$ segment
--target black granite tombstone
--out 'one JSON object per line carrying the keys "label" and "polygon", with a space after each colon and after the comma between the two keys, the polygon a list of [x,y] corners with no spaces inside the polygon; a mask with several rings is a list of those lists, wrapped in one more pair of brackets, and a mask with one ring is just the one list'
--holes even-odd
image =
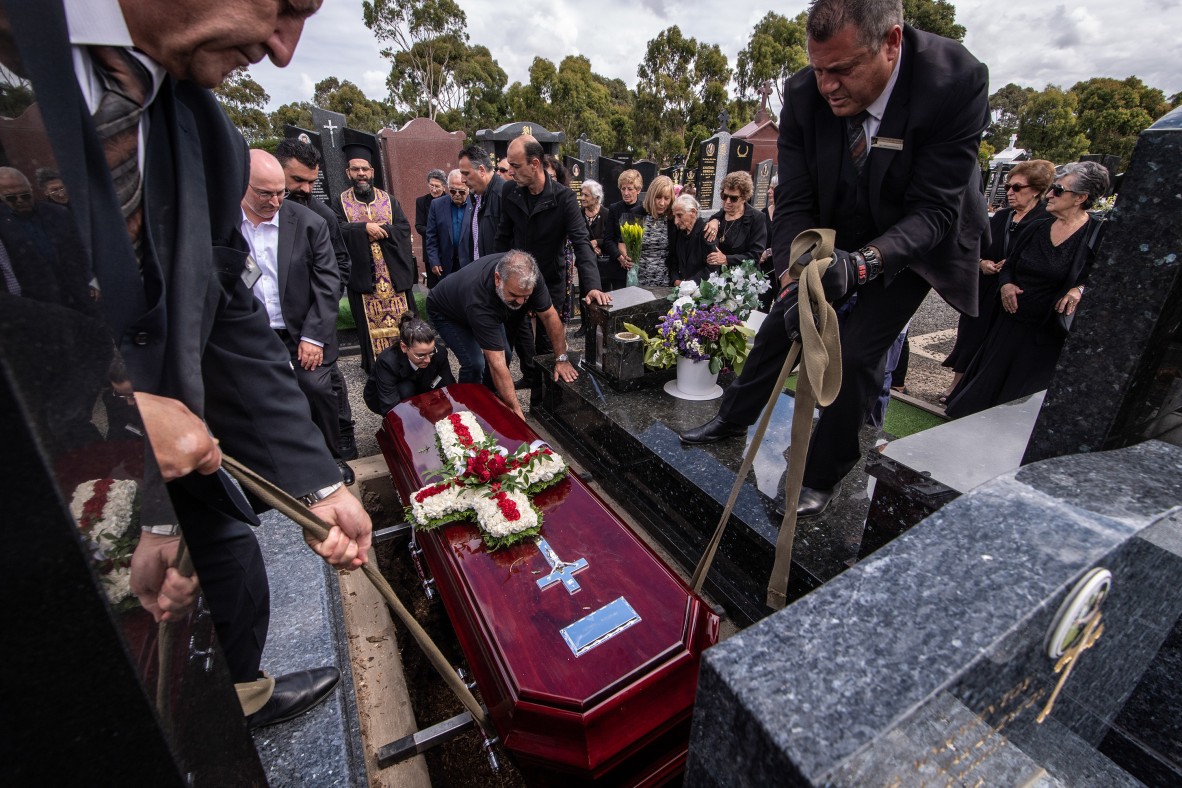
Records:
{"label": "black granite tombstone", "polygon": [[759,162],[756,166],[754,177],[753,207],[757,210],[763,211],[768,205],[768,192],[773,174],[773,162],[769,159]]}
{"label": "black granite tombstone", "polygon": [[645,191],[652,180],[658,175],[658,165],[653,161],[641,159],[632,163],[632,168],[637,170],[641,175],[643,180]]}
{"label": "black granite tombstone", "polygon": [[1182,782],[1182,700],[1176,674],[1182,641],[1182,516],[1182,449],[1157,440],[1115,451],[1055,458],[1023,467],[973,490],[824,587],[706,652],[700,672],[686,786],[829,785],[1175,785]]}
{"label": "black granite tombstone", "polygon": [[1120,447],[1160,434],[1172,425],[1174,415],[1182,406],[1182,275],[1182,198],[1175,175],[1182,169],[1182,111],[1179,107],[1140,134],[1114,208],[1109,215],[1085,295],[1060,358],[1025,456],[1025,462],[1063,454]]}
{"label": "black granite tombstone", "polygon": [[585,172],[585,178],[599,181],[599,159],[602,152],[601,146],[595,144],[590,141],[584,132],[577,141],[578,145],[577,150],[577,158],[585,162],[586,167]]}
{"label": "black granite tombstone", "polygon": [[[320,135],[320,150],[322,157],[321,171],[325,184],[325,188],[330,200],[335,200],[340,193],[351,186],[346,172],[348,164],[341,149],[345,143],[344,130],[346,123],[346,115],[326,110],[319,107],[312,107],[312,117],[314,130]],[[377,148],[374,144],[373,149],[376,157]]]}
{"label": "black granite tombstone", "polygon": [[567,169],[569,187],[579,198],[581,205],[581,188],[583,183],[587,178],[585,161],[569,156],[563,156],[563,166]]}
{"label": "black granite tombstone", "polygon": [[716,207],[714,197],[716,186],[721,180],[717,171],[720,157],[720,138],[716,136],[706,140],[700,144],[697,172],[697,198],[701,207],[702,216],[710,216]]}
{"label": "black granite tombstone", "polygon": [[727,173],[743,171],[750,174],[754,166],[753,156],[755,147],[749,141],[732,137],[729,142],[729,154],[727,160]]}
{"label": "black granite tombstone", "polygon": [[495,129],[481,129],[476,132],[476,141],[499,161],[506,156],[509,143],[519,136],[526,135],[533,136],[542,146],[546,153],[556,156],[560,155],[560,145],[567,140],[565,132],[552,132],[536,123],[526,121],[507,123]]}
{"label": "black granite tombstone", "polygon": [[670,303],[666,297],[672,289],[665,287],[650,288],[628,287],[613,291],[611,306],[591,305],[587,307],[585,314],[589,330],[585,355],[587,363],[593,371],[602,375],[618,391],[634,390],[640,386],[647,372],[643,364],[643,346],[637,339],[628,336],[624,324],[628,323],[651,334],[655,333],[658,319],[669,311]]}
{"label": "black granite tombstone", "polygon": [[312,145],[321,153],[322,160],[316,180],[312,186],[312,196],[328,205],[334,199],[329,197],[329,191],[326,180],[326,169],[324,165],[322,144],[318,133],[289,124],[284,125],[284,137],[289,138],[295,138]]}
{"label": "black granite tombstone", "polygon": [[609,206],[621,199],[618,181],[620,174],[629,168],[629,161],[600,156],[598,160],[599,181],[604,189],[605,196],[604,203]]}

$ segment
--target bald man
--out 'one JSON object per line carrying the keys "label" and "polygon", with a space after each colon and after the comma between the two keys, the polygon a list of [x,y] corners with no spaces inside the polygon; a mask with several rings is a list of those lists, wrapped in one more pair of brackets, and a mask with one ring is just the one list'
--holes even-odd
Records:
{"label": "bald man", "polygon": [[338,465],[346,484],[353,484],[355,474],[341,457],[337,416],[338,404],[331,382],[331,365],[337,357],[336,323],[341,280],[326,221],[311,210],[285,199],[286,176],[278,160],[265,150],[250,150],[250,179],[242,201],[242,234],[246,238],[257,266],[257,278],[251,273],[251,289],[266,311],[270,326],[288,349],[299,386],[308,400],[314,421]]}

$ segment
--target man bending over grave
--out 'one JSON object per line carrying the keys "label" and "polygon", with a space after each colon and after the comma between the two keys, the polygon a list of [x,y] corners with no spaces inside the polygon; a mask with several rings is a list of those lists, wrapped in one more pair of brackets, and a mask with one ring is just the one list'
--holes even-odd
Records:
{"label": "man bending over grave", "polygon": [[524,251],[512,250],[480,258],[444,279],[427,296],[427,310],[431,321],[460,362],[459,382],[483,382],[498,393],[503,402],[520,417],[524,418],[508,367],[512,356],[505,325],[513,315],[523,308],[535,314],[545,329],[556,354],[554,379],[572,383],[579,375],[568,360],[565,333],[534,258]]}

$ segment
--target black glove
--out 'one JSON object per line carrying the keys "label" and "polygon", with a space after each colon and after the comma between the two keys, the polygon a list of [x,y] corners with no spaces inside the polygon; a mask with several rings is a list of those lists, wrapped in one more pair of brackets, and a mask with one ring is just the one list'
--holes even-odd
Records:
{"label": "black glove", "polygon": [[799,296],[798,283],[794,281],[781,290],[776,299],[777,303],[783,302],[785,310],[783,316],[784,323],[789,342],[794,342],[800,340],[798,300]]}
{"label": "black glove", "polygon": [[874,252],[868,248],[853,252],[834,249],[833,261],[821,278],[826,300],[832,304],[840,303],[856,291],[857,287],[877,277],[881,272],[881,264]]}

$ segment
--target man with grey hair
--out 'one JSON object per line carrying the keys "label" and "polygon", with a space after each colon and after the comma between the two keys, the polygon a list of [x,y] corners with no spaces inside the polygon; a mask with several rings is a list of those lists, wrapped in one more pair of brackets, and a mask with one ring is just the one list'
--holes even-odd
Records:
{"label": "man with grey hair", "polygon": [[466,265],[475,259],[495,252],[495,241],[501,215],[501,195],[505,182],[497,177],[489,153],[477,144],[461,149],[458,158],[458,167],[470,191],[473,209],[470,221],[465,225],[461,239],[460,266]]}
{"label": "man with grey hair", "polygon": [[510,343],[506,333],[506,324],[512,316],[523,310],[535,313],[545,329],[559,359],[555,366],[554,379],[572,383],[579,375],[567,359],[565,333],[533,257],[525,251],[512,250],[479,258],[442,281],[427,296],[427,313],[444,341],[460,362],[459,382],[483,382],[496,391],[504,403],[520,417],[524,418],[508,367],[511,357]]}
{"label": "man with grey hair", "polygon": [[981,134],[989,123],[987,69],[960,44],[903,24],[902,0],[814,0],[806,26],[810,67],[797,72],[787,82],[778,140],[780,182],[776,194],[771,244],[780,293],[756,339],[742,375],[724,395],[717,418],[682,435],[683,442],[699,444],[745,435],[770,396],[789,347],[798,330],[795,284],[789,276],[791,243],[800,232],[814,227],[835,230],[835,263],[825,275],[826,297],[844,302],[856,291],[858,300],[841,324],[843,385],[837,399],[823,411],[812,440],[798,510],[800,517],[820,514],[837,494],[841,480],[860,460],[859,431],[883,382],[886,352],[932,288],[957,310],[975,315],[978,254],[987,219],[980,188],[977,156]]}
{"label": "man with grey hair", "polygon": [[446,276],[460,268],[460,244],[463,227],[470,221],[472,210],[468,198],[469,191],[459,168],[449,172],[447,183],[447,194],[436,198],[432,201],[428,213],[426,239],[424,250],[427,269],[427,287],[432,289]]}

